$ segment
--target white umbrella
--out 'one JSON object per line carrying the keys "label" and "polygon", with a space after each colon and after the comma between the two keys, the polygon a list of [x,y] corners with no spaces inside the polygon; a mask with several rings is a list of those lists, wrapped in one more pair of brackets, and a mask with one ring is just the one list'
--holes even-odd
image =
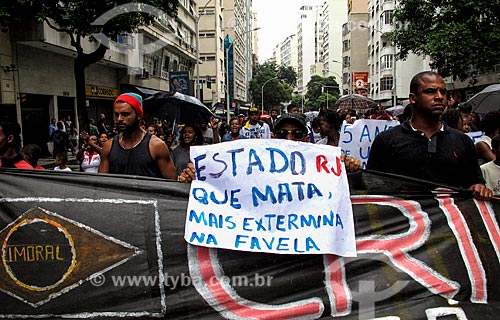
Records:
{"label": "white umbrella", "polygon": [[466,103],[471,105],[472,111],[482,113],[486,113],[492,111],[500,110],[500,84],[494,84],[487,87],[480,92],[475,95],[466,102]]}
{"label": "white umbrella", "polygon": [[391,107],[384,110],[393,116],[397,116],[403,113],[405,108],[405,107],[401,105],[398,105]]}

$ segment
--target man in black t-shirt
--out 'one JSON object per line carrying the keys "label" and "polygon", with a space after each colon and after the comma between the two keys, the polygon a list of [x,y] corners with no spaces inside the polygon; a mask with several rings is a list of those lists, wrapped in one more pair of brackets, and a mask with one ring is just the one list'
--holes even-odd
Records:
{"label": "man in black t-shirt", "polygon": [[162,140],[141,128],[140,124],[143,114],[142,99],[139,95],[132,93],[124,93],[116,98],[113,109],[116,124],[119,130],[119,134],[105,142],[101,155],[101,162],[99,168],[99,173],[109,173],[146,176],[155,177],[161,177],[169,179],[177,179],[176,171],[167,146]]}
{"label": "man in black t-shirt", "polygon": [[68,147],[72,149],[73,151],[73,146],[65,129],[64,123],[61,121],[57,123],[57,125],[58,130],[52,133],[51,139],[53,142],[53,156],[54,160],[57,153],[66,152]]}
{"label": "man in black t-shirt", "polygon": [[486,200],[492,198],[492,191],[486,187],[478,163],[476,152],[471,139],[464,134],[445,125],[440,118],[446,106],[446,85],[442,77],[435,72],[427,71],[415,75],[411,81],[409,99],[413,107],[412,118],[402,124],[381,133],[376,137],[372,145],[367,165],[367,169],[419,178],[452,187],[467,188],[471,190],[474,197]]}

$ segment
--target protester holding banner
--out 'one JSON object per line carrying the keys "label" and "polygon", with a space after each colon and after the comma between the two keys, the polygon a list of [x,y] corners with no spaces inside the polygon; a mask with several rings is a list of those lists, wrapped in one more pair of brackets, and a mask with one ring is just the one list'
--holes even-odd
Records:
{"label": "protester holding banner", "polygon": [[116,98],[113,108],[116,122],[119,132],[114,138],[109,140],[104,144],[99,169],[99,173],[108,173],[160,177],[171,179],[176,179],[175,168],[166,144],[157,137],[140,128],[140,122],[143,116],[142,99],[139,95],[132,93],[124,93]]}
{"label": "protester holding banner", "polygon": [[[273,137],[277,139],[283,139],[301,142],[309,142],[308,130],[305,119],[301,114],[285,113],[280,117],[276,123],[274,132],[273,133]],[[355,158],[347,157],[343,152],[340,158],[345,164],[347,170],[351,172],[361,169],[361,161]],[[188,163],[185,169],[180,172],[179,179],[180,182],[190,182],[195,179],[195,169],[192,163]]]}
{"label": "protester holding banner", "polygon": [[470,189],[474,197],[482,199],[491,199],[492,191],[486,187],[477,159],[477,155],[471,138],[441,122],[440,118],[446,107],[446,85],[442,77],[435,72],[427,71],[415,75],[411,81],[409,99],[413,106],[413,112],[412,117],[409,121],[381,133],[376,137],[372,145],[367,165],[368,169],[420,178],[450,186]]}

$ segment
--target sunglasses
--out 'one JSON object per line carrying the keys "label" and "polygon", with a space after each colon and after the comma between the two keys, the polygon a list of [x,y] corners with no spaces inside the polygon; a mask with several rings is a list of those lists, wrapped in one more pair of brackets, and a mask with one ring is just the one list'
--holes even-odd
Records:
{"label": "sunglasses", "polygon": [[275,132],[275,137],[279,139],[285,139],[289,136],[287,135],[291,133],[293,140],[302,140],[306,135],[303,131],[299,130],[287,131],[289,130],[277,130],[279,131]]}

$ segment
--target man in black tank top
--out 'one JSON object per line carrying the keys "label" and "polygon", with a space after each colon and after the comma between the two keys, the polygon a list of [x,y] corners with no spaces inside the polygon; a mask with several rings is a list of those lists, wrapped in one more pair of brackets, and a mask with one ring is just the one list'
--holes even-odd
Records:
{"label": "man in black tank top", "polygon": [[113,110],[116,124],[120,133],[105,143],[101,155],[101,163],[99,167],[99,173],[108,173],[134,175],[157,177],[169,179],[177,179],[176,171],[167,146],[162,140],[140,128],[140,120],[143,116],[142,99],[139,95],[132,93],[124,93],[115,100]]}

